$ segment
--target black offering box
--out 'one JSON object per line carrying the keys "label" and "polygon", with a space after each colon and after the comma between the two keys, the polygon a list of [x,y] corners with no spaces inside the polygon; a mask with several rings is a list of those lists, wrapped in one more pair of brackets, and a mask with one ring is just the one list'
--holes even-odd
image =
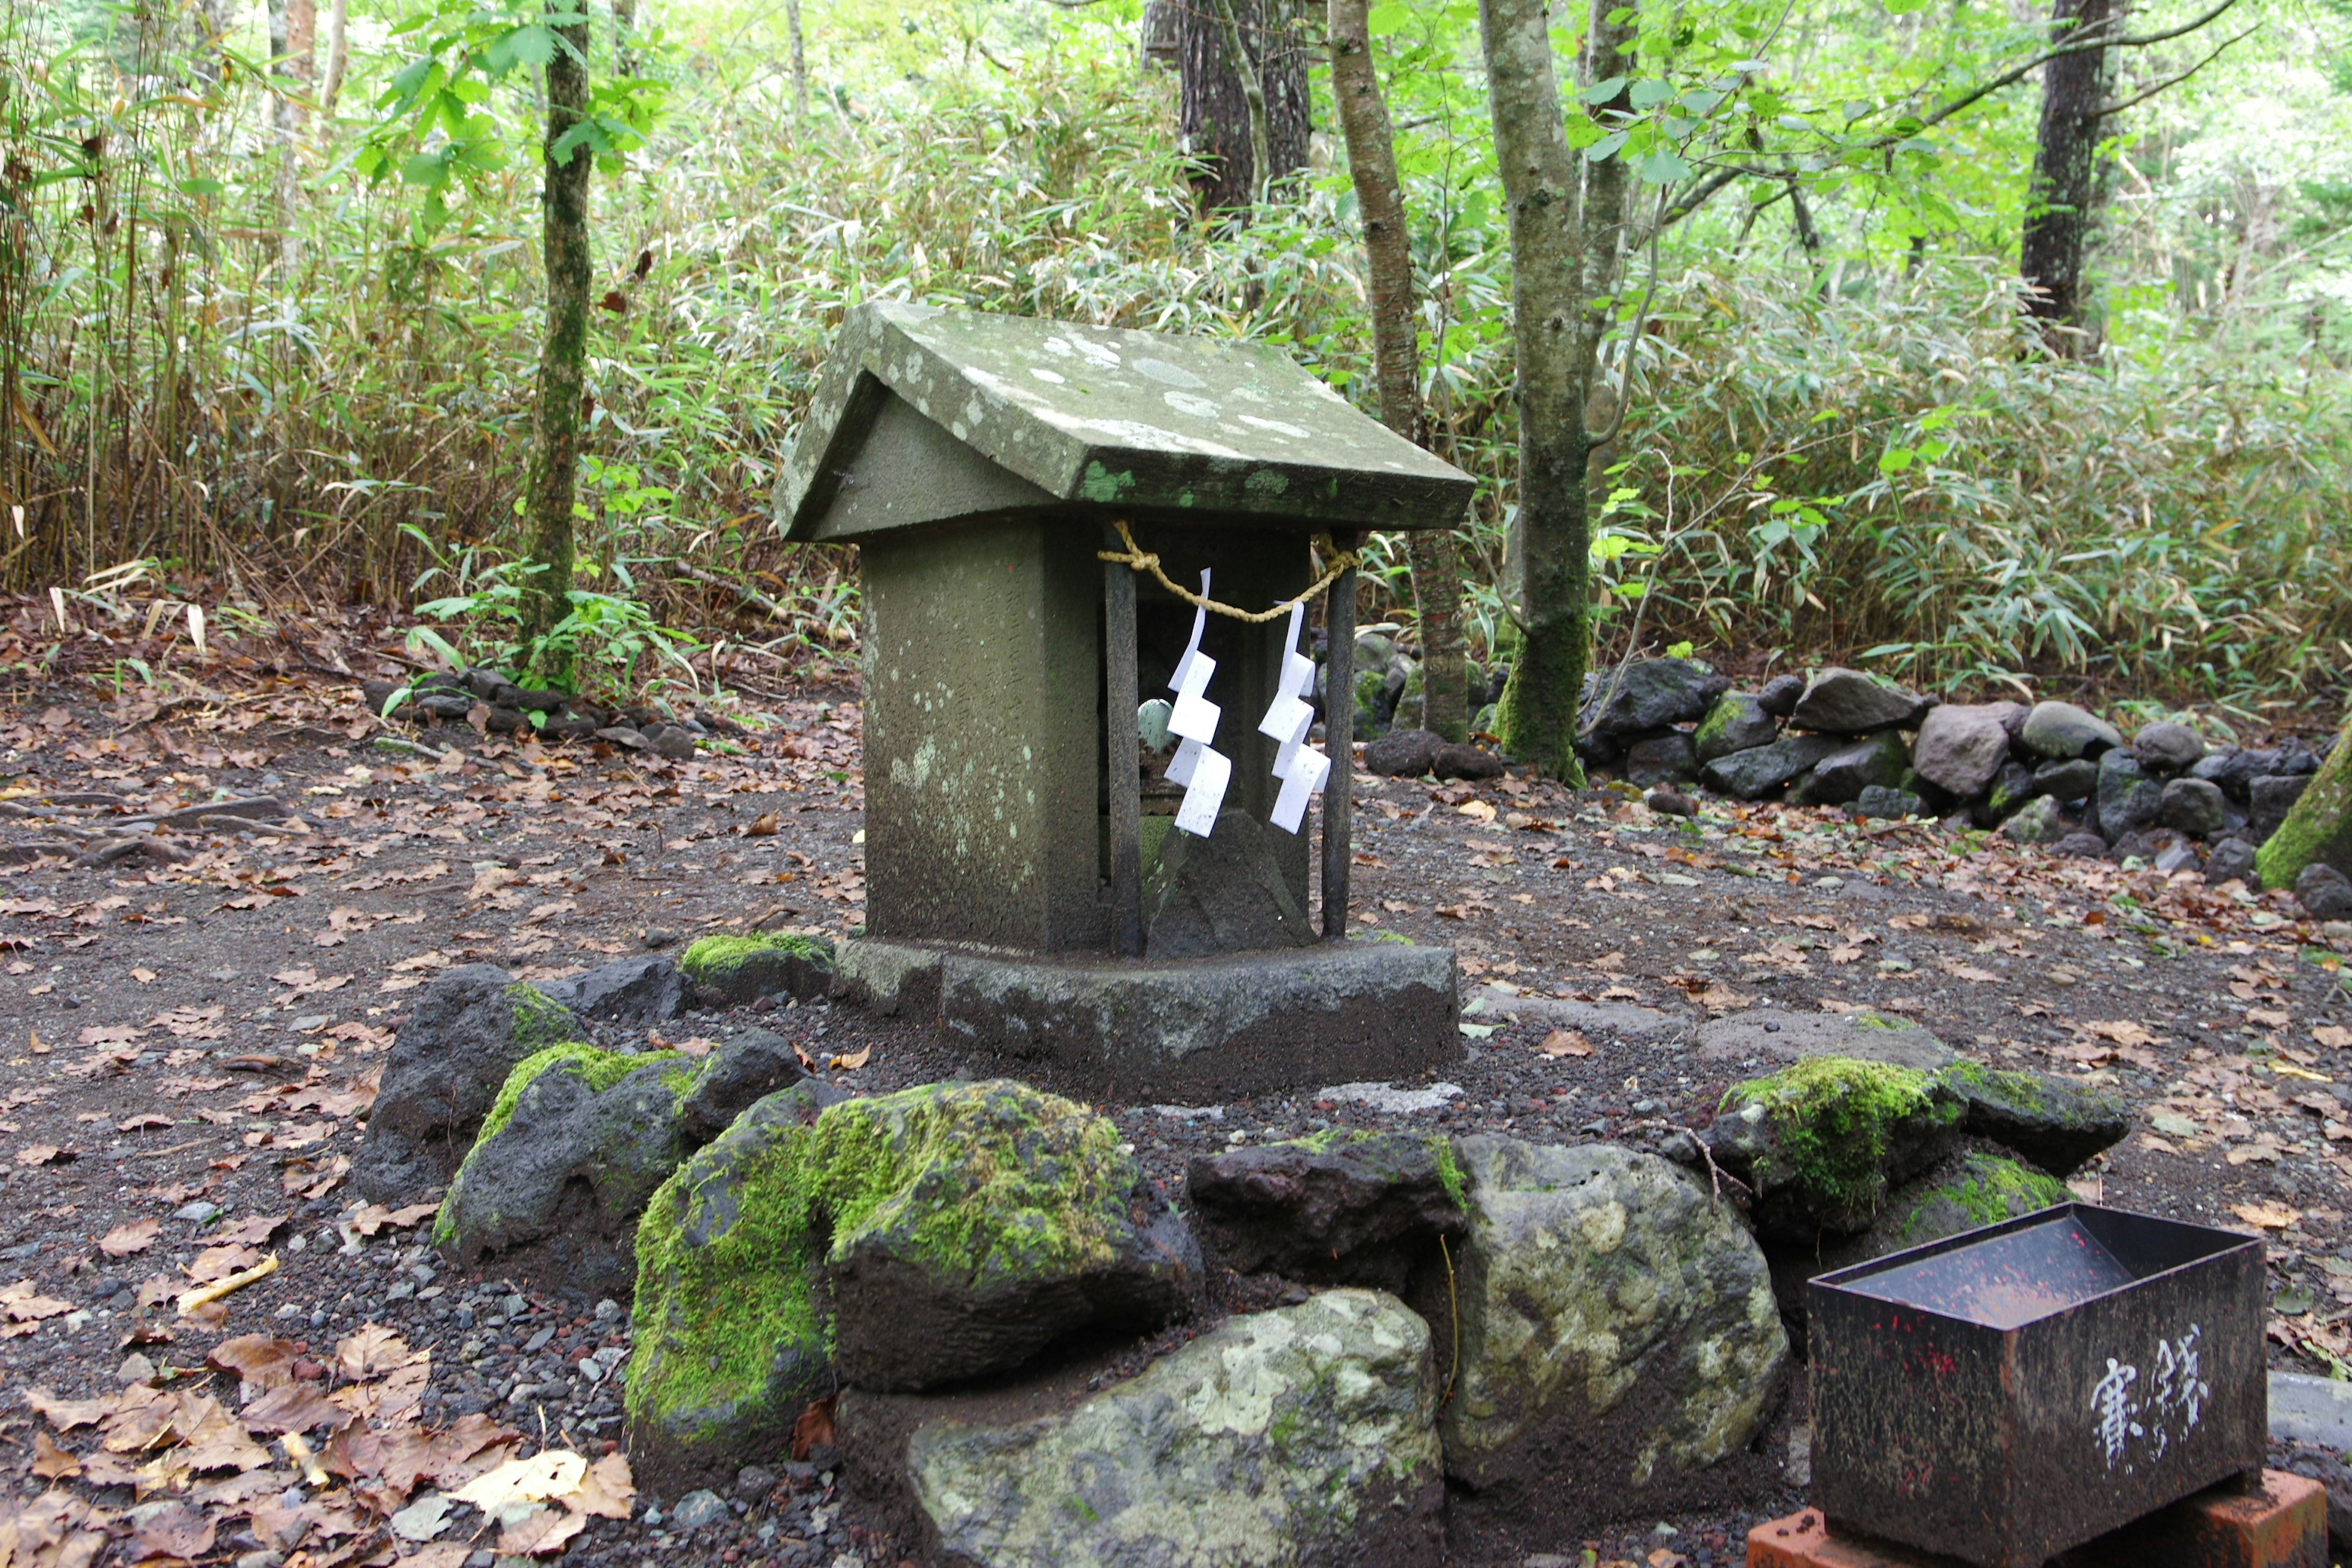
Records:
{"label": "black offering box", "polygon": [[2261,1471],[2267,1429],[2263,1244],[2247,1235],[2073,1203],[1823,1275],[1808,1285],[1814,1500],[1833,1532],[1874,1537],[1991,1568],[2026,1568],[2223,1479]]}

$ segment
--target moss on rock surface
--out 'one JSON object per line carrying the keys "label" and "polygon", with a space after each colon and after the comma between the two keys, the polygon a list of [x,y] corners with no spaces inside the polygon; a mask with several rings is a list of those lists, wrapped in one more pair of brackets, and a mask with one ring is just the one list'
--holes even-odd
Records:
{"label": "moss on rock surface", "polygon": [[680,955],[679,965],[702,998],[723,1005],[741,1005],[762,995],[783,994],[812,1000],[827,993],[834,967],[834,949],[825,939],[786,933],[757,933],[750,935],[718,934],[698,938]]}
{"label": "moss on rock surface", "polygon": [[1959,1148],[1935,1168],[1894,1190],[1888,1196],[1878,1222],[1864,1234],[1822,1254],[1808,1273],[1843,1268],[2072,1201],[2074,1196],[2063,1182],[1993,1143],[1965,1139]]}
{"label": "moss on rock surface", "polygon": [[1823,1056],[1797,1062],[1770,1075],[1735,1085],[1726,1095],[1718,1115],[1759,1194],[1759,1221],[1799,1231],[1811,1224],[1847,1233],[1865,1229],[1875,1218],[1891,1183],[1934,1163],[1949,1145],[1966,1112],[1962,1100],[1932,1074],[1884,1062]]}
{"label": "moss on rock surface", "polygon": [[836,1357],[864,1387],[910,1389],[1015,1365],[1066,1332],[1105,1320],[1157,1321],[1181,1307],[1198,1275],[1197,1253],[1168,1208],[1137,1203],[1141,1176],[1115,1124],[1069,1101],[1008,1081],[931,1085],[832,1105],[818,1115],[805,1089],[769,1096],[677,1170],[649,1204],[637,1235],[636,1344],[626,1389],[631,1426],[653,1462],[711,1474],[790,1425],[813,1378]]}
{"label": "moss on rock surface", "polygon": [[637,1069],[657,1061],[686,1060],[679,1052],[667,1051],[636,1054],[608,1050],[581,1042],[572,1041],[544,1047],[521,1060],[509,1073],[484,1121],[475,1147],[495,1137],[508,1126],[521,1094],[539,1077],[560,1063],[572,1065],[593,1092],[601,1093]]}
{"label": "moss on rock surface", "polygon": [[1940,1073],[1939,1079],[1966,1103],[1964,1130],[2012,1149],[2052,1174],[2063,1177],[2128,1134],[2130,1111],[2119,1095],[2106,1089],[2039,1073],[1987,1068],[1974,1062],[1956,1063]]}
{"label": "moss on rock surface", "polygon": [[814,1301],[814,1268],[822,1251],[821,1213],[809,1158],[817,1106],[808,1089],[795,1087],[761,1100],[675,1172],[656,1191],[637,1227],[633,1351],[625,1390],[633,1456],[642,1482],[661,1488],[725,1473],[731,1459],[775,1453],[789,1436],[792,1425],[830,1369],[831,1331]]}
{"label": "moss on rock surface", "polygon": [[2294,888],[2303,869],[2315,863],[2326,863],[2352,877],[2352,729],[2347,729],[2282,823],[2258,850],[2256,867],[2264,886],[2275,889]]}

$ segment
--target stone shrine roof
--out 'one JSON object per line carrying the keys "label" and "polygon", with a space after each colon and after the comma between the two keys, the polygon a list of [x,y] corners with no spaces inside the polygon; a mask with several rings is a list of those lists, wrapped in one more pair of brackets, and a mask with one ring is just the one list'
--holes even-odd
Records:
{"label": "stone shrine roof", "polygon": [[[1162,514],[1193,511],[1226,523],[1253,521],[1290,530],[1442,528],[1463,522],[1475,481],[1362,414],[1275,346],[878,301],[851,310],[776,492],[775,519],[795,541],[816,537],[847,472],[894,396],[1005,474],[997,494],[1044,508]],[[907,522],[947,521],[934,508]]]}

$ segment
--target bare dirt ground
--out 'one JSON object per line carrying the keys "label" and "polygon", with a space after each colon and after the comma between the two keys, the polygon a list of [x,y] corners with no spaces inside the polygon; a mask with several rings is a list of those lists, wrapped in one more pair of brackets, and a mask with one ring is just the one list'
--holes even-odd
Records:
{"label": "bare dirt ground", "polygon": [[[751,728],[693,763],[385,727],[333,676],[217,666],[170,700],[98,700],[65,660],[0,718],[0,1460],[27,1523],[19,1562],[377,1563],[418,1557],[434,1568],[562,1550],[570,1562],[875,1564],[908,1560],[825,1470],[826,1448],[746,1480],[716,1521],[684,1522],[629,1496],[616,1451],[627,1317],[616,1305],[450,1273],[423,1243],[423,1212],[365,1207],[344,1185],[383,1052],[412,998],[440,967],[488,961],[531,980],[752,924],[840,934],[862,922],[858,713],[853,690],[811,690],[736,712]],[[1473,1011],[1454,1098],[1413,1124],[1570,1142],[1702,1125],[1741,1065],[1701,1063],[1686,1044],[1700,1019],[1755,1007],[1885,1010],[1916,1019],[1969,1055],[2110,1082],[2140,1113],[2134,1135],[2077,1180],[2077,1191],[2120,1207],[2263,1231],[2271,1243],[2275,1360],[2313,1372],[2352,1362],[2352,1240],[2340,1192],[2352,1168],[2352,933],[2306,924],[2285,899],[2011,847],[1933,826],[1851,824],[1801,808],[1709,806],[1688,825],[1610,794],[1509,778],[1479,787],[1356,777],[1359,923],[1459,949]],[[783,1032],[834,1079],[866,1090],[992,1069],[914,1028],[821,1005],[683,1019],[663,1034],[688,1049],[756,1024]],[[1107,1105],[1171,1192],[1194,1152],[1383,1116],[1309,1092],[1206,1108]],[[1522,1542],[1576,1561],[1726,1564],[1753,1520],[1799,1505],[1793,1489],[1748,1515],[1635,1521],[1592,1541]],[[1653,1042],[1480,1021],[1508,991],[1665,1008],[1682,1026]],[[464,1508],[437,1521],[404,1509],[529,1456],[548,1456],[545,1483],[509,1496],[503,1528]],[[123,832],[121,823],[223,796],[272,795],[298,818]],[[320,1457],[281,1442],[281,1406],[324,1396],[356,1417]],[[186,1315],[182,1294],[269,1266],[275,1270]]]}

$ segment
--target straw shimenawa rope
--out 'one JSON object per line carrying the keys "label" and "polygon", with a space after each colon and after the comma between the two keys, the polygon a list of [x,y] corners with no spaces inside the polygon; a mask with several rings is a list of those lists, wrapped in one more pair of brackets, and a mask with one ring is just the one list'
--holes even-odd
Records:
{"label": "straw shimenawa rope", "polygon": [[1321,578],[1304,592],[1265,611],[1250,612],[1210,599],[1171,580],[1161,568],[1160,555],[1143,550],[1136,543],[1126,520],[1113,520],[1126,552],[1097,551],[1097,558],[1107,563],[1123,563],[1139,572],[1148,572],[1162,587],[1183,601],[1197,607],[1250,624],[1265,624],[1288,614],[1294,605],[1310,601],[1323,594],[1346,572],[1361,564],[1357,553],[1339,550],[1328,532],[1316,534],[1313,541],[1331,563]]}

